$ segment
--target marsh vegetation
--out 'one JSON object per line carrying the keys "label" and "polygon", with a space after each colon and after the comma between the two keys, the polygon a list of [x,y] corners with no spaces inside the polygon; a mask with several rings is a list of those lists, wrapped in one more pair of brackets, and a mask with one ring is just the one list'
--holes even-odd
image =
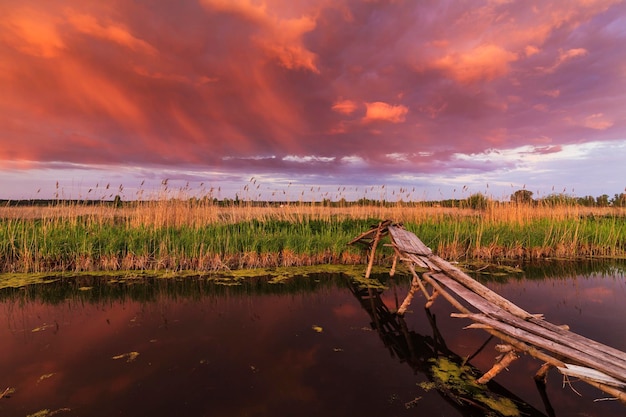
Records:
{"label": "marsh vegetation", "polygon": [[174,198],[143,201],[56,201],[43,205],[6,205],[0,208],[0,272],[101,271],[133,270],[138,271],[212,271],[266,267],[329,264],[357,264],[363,262],[363,254],[345,243],[385,218],[402,223],[442,257],[453,260],[522,261],[549,258],[617,258],[626,256],[626,208],[618,206],[587,206],[566,201],[534,202],[496,202],[489,200],[473,209],[470,203],[447,207],[440,204],[375,201],[299,202],[219,201],[207,198]]}

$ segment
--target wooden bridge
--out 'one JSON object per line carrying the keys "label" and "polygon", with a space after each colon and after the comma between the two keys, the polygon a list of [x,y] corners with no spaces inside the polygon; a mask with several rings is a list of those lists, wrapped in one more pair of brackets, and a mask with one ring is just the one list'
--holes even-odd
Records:
{"label": "wooden bridge", "polygon": [[[559,326],[544,320],[541,314],[531,314],[482,285],[448,262],[434,254],[417,236],[391,221],[385,221],[352,240],[349,244],[362,244],[369,250],[366,278],[370,276],[378,244],[388,235],[395,254],[390,274],[394,275],[398,260],[404,263],[413,275],[411,287],[396,313],[403,317],[415,293],[421,291],[427,299],[426,308],[430,307],[438,296],[442,296],[458,310],[452,317],[470,319],[473,323],[466,327],[483,329],[506,343],[501,359],[476,382],[486,383],[517,358],[520,351],[543,362],[534,378],[539,382],[544,381],[550,368],[555,368],[563,375],[576,377],[626,404],[626,353],[602,344],[570,331],[567,326]],[[428,271],[421,273],[416,272],[416,266]]]}

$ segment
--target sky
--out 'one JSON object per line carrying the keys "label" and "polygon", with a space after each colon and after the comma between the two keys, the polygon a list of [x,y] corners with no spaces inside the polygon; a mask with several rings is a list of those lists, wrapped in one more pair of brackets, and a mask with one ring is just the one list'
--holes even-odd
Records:
{"label": "sky", "polygon": [[109,0],[0,0],[0,199],[63,198],[103,198],[119,194],[124,200],[175,192],[256,199],[397,198],[412,200],[460,199],[479,192],[496,199],[507,199],[515,190],[527,189],[539,197],[555,193],[596,196],[626,192],[626,2],[618,0],[418,0]]}

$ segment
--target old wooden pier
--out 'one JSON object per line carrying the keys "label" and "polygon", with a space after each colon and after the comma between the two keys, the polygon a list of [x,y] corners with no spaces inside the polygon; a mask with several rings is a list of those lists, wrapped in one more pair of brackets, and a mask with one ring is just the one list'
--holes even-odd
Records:
{"label": "old wooden pier", "polygon": [[[398,261],[403,262],[413,274],[412,285],[395,314],[404,315],[416,292],[421,291],[426,298],[426,308],[430,307],[438,296],[443,297],[459,311],[452,316],[473,321],[467,328],[482,329],[504,342],[502,355],[494,367],[476,381],[486,383],[517,358],[519,353],[526,353],[543,362],[535,377],[538,382],[544,381],[550,368],[554,368],[564,375],[578,378],[626,404],[626,353],[571,332],[567,326],[555,325],[545,320],[541,314],[531,314],[481,284],[450,263],[435,255],[417,236],[391,221],[384,221],[354,239],[349,243],[365,245],[369,253],[366,279],[370,276],[377,248],[382,239],[388,236],[395,253],[390,275],[394,275]],[[418,273],[416,267],[422,272]]]}

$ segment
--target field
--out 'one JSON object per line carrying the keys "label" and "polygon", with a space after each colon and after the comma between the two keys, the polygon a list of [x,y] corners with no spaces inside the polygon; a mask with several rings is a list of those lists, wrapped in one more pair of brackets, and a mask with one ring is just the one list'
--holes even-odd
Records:
{"label": "field", "polygon": [[422,203],[307,203],[219,202],[209,199],[163,199],[154,201],[82,203],[58,201],[53,204],[0,207],[0,272],[28,273],[62,271],[120,271],[124,270],[211,271],[248,268],[326,264],[352,264],[365,262],[361,249],[345,245],[353,238],[385,218],[401,223],[419,237],[440,256],[450,260],[521,261],[549,258],[626,258],[626,209],[622,207],[590,207],[568,204],[536,204],[490,203],[480,209],[445,207]]}

